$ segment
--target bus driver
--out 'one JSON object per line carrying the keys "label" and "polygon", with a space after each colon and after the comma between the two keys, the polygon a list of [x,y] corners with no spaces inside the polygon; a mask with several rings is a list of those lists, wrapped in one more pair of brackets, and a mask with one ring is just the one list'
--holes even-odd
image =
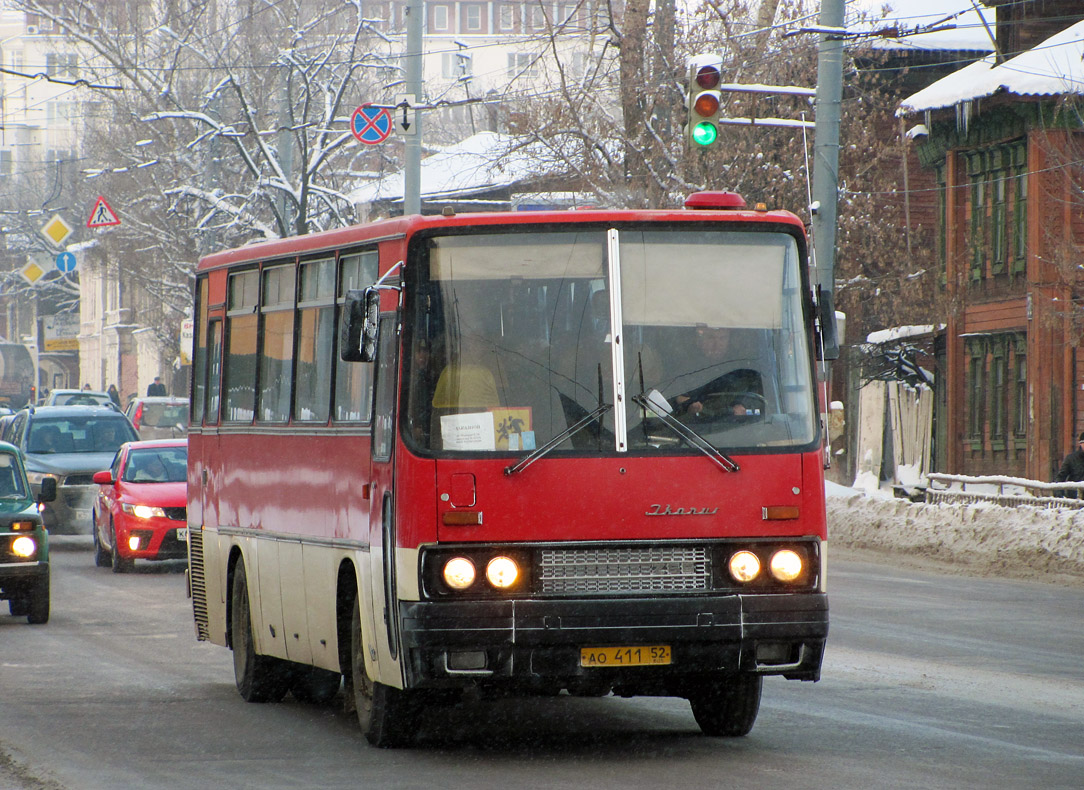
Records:
{"label": "bus driver", "polygon": [[675,397],[674,415],[696,417],[744,416],[762,414],[764,401],[761,373],[748,367],[749,359],[738,347],[735,336],[739,330],[698,326],[696,330],[696,346],[703,355],[706,370],[723,370],[706,383]]}

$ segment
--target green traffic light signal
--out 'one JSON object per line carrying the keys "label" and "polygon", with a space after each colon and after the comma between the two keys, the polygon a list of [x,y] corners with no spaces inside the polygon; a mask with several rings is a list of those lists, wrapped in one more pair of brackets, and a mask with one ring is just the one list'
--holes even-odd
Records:
{"label": "green traffic light signal", "polygon": [[701,146],[708,146],[714,143],[718,136],[718,130],[714,124],[705,121],[695,125],[691,135],[693,142]]}

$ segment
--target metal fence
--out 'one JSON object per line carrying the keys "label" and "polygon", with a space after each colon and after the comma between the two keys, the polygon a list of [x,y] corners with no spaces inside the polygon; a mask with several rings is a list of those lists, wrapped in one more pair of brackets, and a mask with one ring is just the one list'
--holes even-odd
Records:
{"label": "metal fence", "polygon": [[1084,482],[1051,483],[1020,478],[996,476],[972,476],[931,473],[927,475],[929,484],[926,490],[926,502],[959,504],[988,503],[1009,507],[1025,506],[1059,509],[1084,509]]}

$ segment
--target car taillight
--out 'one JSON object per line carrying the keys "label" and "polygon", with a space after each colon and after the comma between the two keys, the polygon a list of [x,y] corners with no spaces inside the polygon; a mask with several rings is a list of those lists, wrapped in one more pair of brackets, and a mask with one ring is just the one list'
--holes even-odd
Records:
{"label": "car taillight", "polygon": [[143,403],[138,404],[133,416],[133,423],[134,427],[138,430],[139,429],[142,416],[143,408]]}

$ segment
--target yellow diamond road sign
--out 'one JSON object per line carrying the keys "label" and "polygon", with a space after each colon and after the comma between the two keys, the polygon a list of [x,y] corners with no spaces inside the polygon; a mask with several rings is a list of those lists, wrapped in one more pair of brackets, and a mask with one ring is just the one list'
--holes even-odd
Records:
{"label": "yellow diamond road sign", "polygon": [[29,284],[33,285],[42,277],[46,274],[45,270],[35,262],[31,261],[25,265],[19,270],[21,275]]}
{"label": "yellow diamond road sign", "polygon": [[41,233],[56,246],[60,247],[73,231],[73,229],[59,214],[55,214],[41,229]]}

